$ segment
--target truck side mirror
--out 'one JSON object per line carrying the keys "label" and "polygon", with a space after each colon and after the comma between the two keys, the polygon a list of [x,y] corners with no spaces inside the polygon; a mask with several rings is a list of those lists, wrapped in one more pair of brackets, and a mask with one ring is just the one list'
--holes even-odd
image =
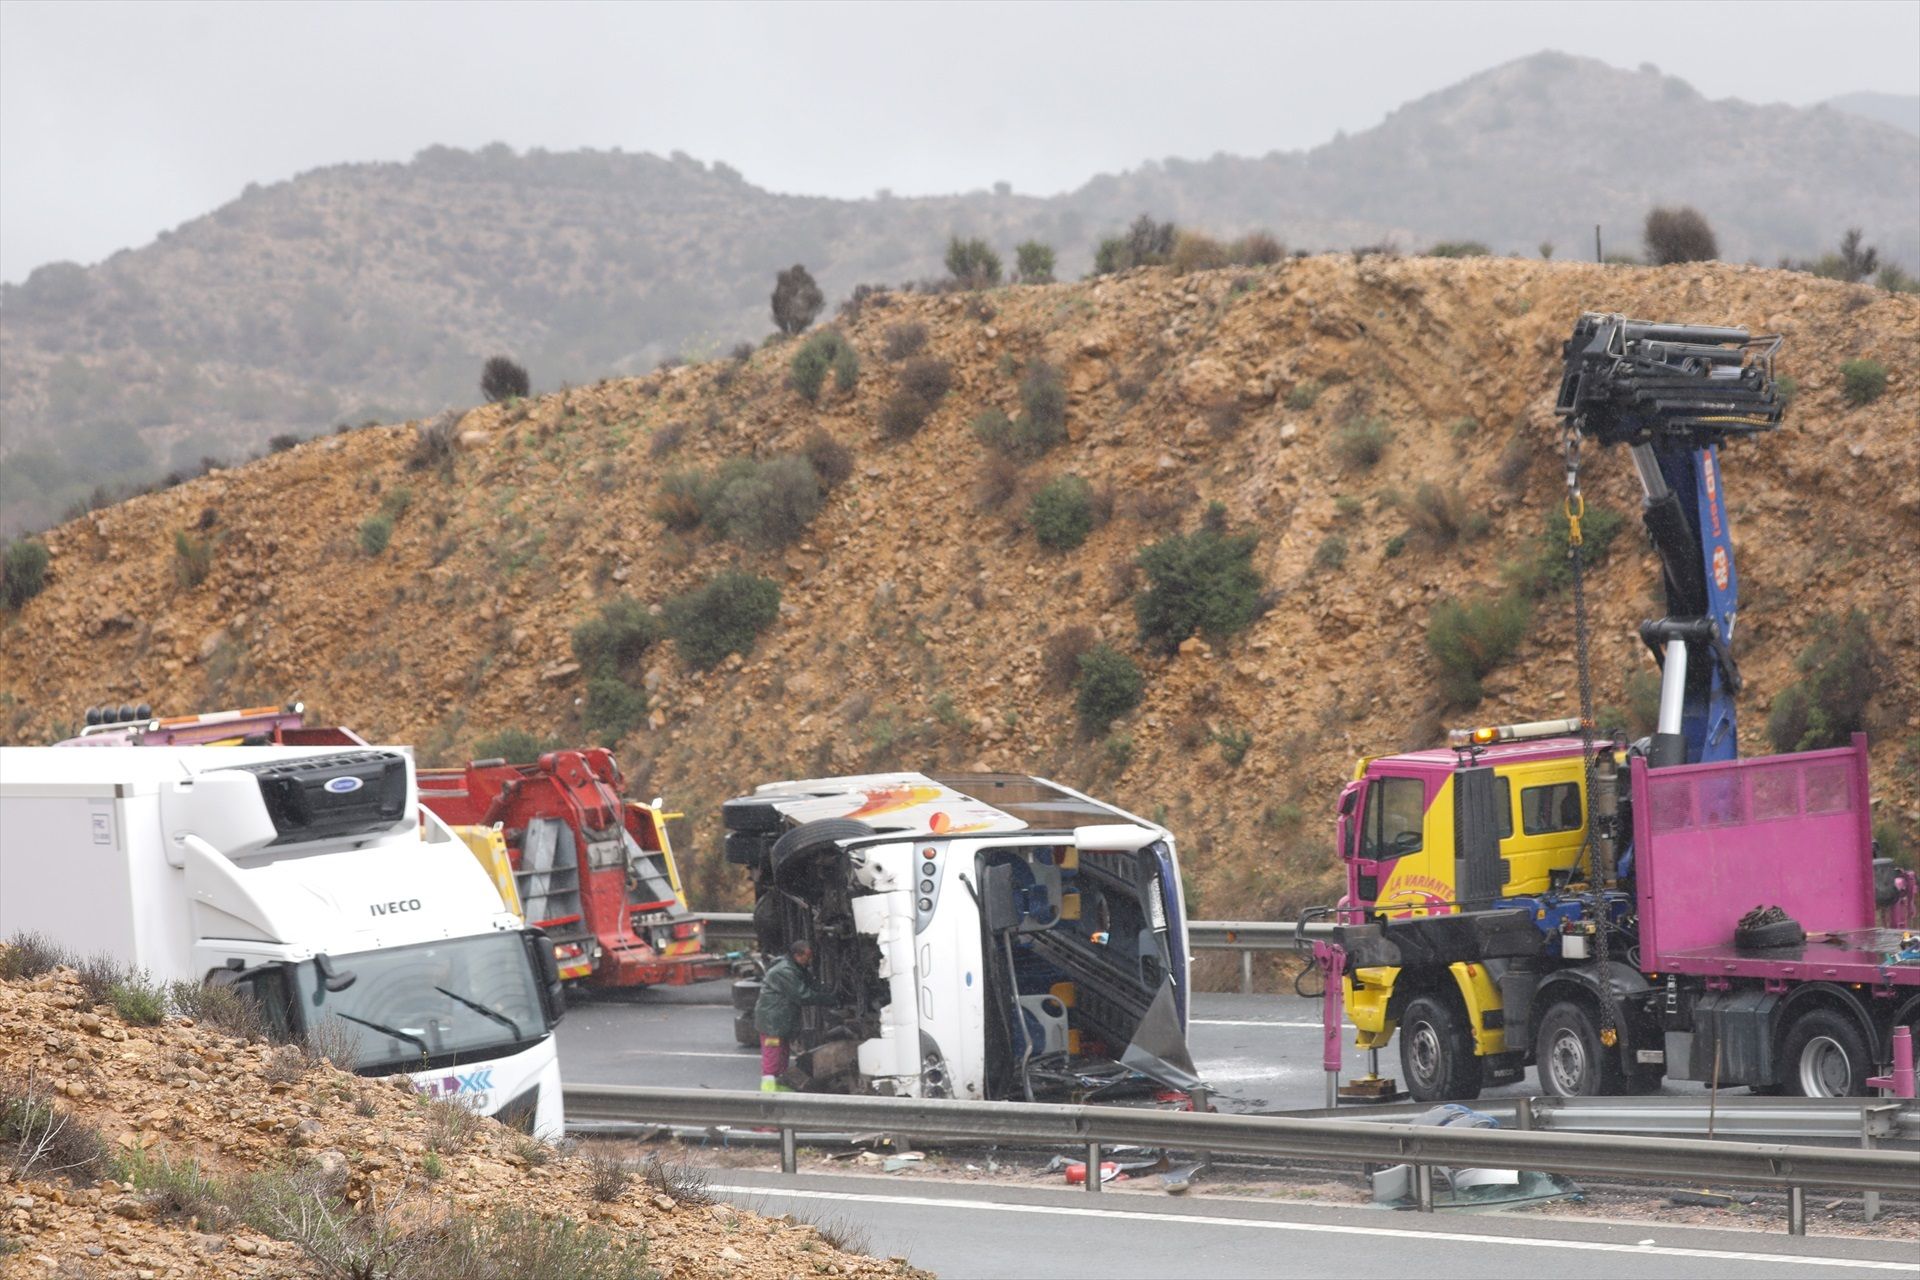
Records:
{"label": "truck side mirror", "polygon": [[566,1005],[563,984],[551,941],[544,931],[537,929],[527,929],[523,935],[539,981],[541,1004],[549,1025],[556,1027],[565,1015]]}

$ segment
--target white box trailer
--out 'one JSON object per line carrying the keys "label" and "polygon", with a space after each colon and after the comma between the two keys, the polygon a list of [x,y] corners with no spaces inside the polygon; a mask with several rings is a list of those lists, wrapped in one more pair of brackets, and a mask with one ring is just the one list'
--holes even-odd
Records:
{"label": "white box trailer", "polygon": [[35,931],[81,956],[103,953],[161,979],[230,984],[254,996],[279,1033],[298,1038],[329,1019],[354,1041],[360,1075],[410,1075],[418,1088],[555,1139],[562,1134],[561,1084],[552,1029],[563,1009],[550,945],[505,908],[490,879],[458,837],[419,804],[413,760],[399,748],[163,747],[128,752],[0,747],[0,936]]}

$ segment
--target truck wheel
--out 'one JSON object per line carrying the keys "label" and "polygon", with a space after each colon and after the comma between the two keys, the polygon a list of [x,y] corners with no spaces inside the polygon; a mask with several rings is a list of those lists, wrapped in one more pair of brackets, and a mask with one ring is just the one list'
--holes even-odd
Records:
{"label": "truck wheel", "polygon": [[834,844],[841,840],[854,839],[874,834],[874,827],[854,819],[829,818],[812,821],[786,831],[774,844],[768,859],[776,878],[780,878],[785,865],[796,857]]}
{"label": "truck wheel", "polygon": [[1785,1093],[1795,1096],[1814,1097],[1846,1097],[1865,1096],[1870,1054],[1855,1020],[1832,1010],[1815,1008],[1792,1022],[1781,1045],[1780,1068]]}
{"label": "truck wheel", "polygon": [[734,1032],[737,1043],[743,1047],[757,1047],[759,1043],[753,1017],[753,1011],[763,984],[757,979],[739,979],[732,984],[732,1001],[734,1013]]}
{"label": "truck wheel", "polygon": [[1482,1088],[1483,1064],[1475,1054],[1473,1040],[1464,1014],[1446,1000],[1433,996],[1421,996],[1410,1002],[1400,1020],[1401,1064],[1411,1096],[1422,1102],[1467,1101],[1479,1097]]}
{"label": "truck wheel", "polygon": [[1602,1045],[1599,1028],[1585,1005],[1563,1001],[1551,1007],[1542,1020],[1536,1042],[1536,1064],[1541,1087],[1549,1096],[1578,1097],[1621,1094],[1627,1083],[1615,1050]]}

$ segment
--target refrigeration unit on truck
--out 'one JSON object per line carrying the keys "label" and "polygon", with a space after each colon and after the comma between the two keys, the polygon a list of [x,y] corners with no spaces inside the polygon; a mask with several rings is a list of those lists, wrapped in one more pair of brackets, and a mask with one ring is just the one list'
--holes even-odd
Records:
{"label": "refrigeration unit on truck", "polygon": [[563,1009],[550,943],[507,911],[486,872],[441,820],[420,810],[413,761],[392,748],[157,747],[133,752],[0,747],[0,936],[36,932],[80,955],[103,953],[164,981],[183,980],[233,986],[255,998],[278,1036],[300,1039],[327,1022],[331,1040],[351,1040],[360,1075],[409,1075],[417,1088],[553,1139],[561,1136],[563,1119],[554,1029]]}
{"label": "refrigeration unit on truck", "polygon": [[[762,953],[778,957],[800,938],[812,942],[817,979],[834,1005],[806,1010],[792,1047],[798,1085],[824,1091],[965,1099],[1104,1096],[1197,1084],[1185,1037],[1188,1013],[1188,951],[1181,883],[1173,836],[1159,826],[1045,779],[1011,774],[941,775],[896,773],[768,784],[725,804],[726,858],[753,875],[757,940]],[[750,1044],[756,983],[746,979],[736,989],[737,1037]]]}

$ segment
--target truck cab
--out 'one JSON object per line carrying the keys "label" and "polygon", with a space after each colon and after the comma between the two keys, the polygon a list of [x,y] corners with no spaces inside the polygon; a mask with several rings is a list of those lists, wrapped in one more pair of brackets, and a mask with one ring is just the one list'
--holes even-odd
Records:
{"label": "truck cab", "polygon": [[563,1010],[549,942],[505,909],[490,879],[447,825],[420,809],[412,758],[397,748],[155,747],[137,751],[76,751],[54,748],[0,748],[0,932],[36,931],[80,956],[103,953],[161,979],[239,986],[255,996],[277,1033],[298,1040],[325,1026],[330,1042],[349,1046],[360,1075],[410,1075],[417,1088],[556,1139],[564,1128],[553,1029]]}

